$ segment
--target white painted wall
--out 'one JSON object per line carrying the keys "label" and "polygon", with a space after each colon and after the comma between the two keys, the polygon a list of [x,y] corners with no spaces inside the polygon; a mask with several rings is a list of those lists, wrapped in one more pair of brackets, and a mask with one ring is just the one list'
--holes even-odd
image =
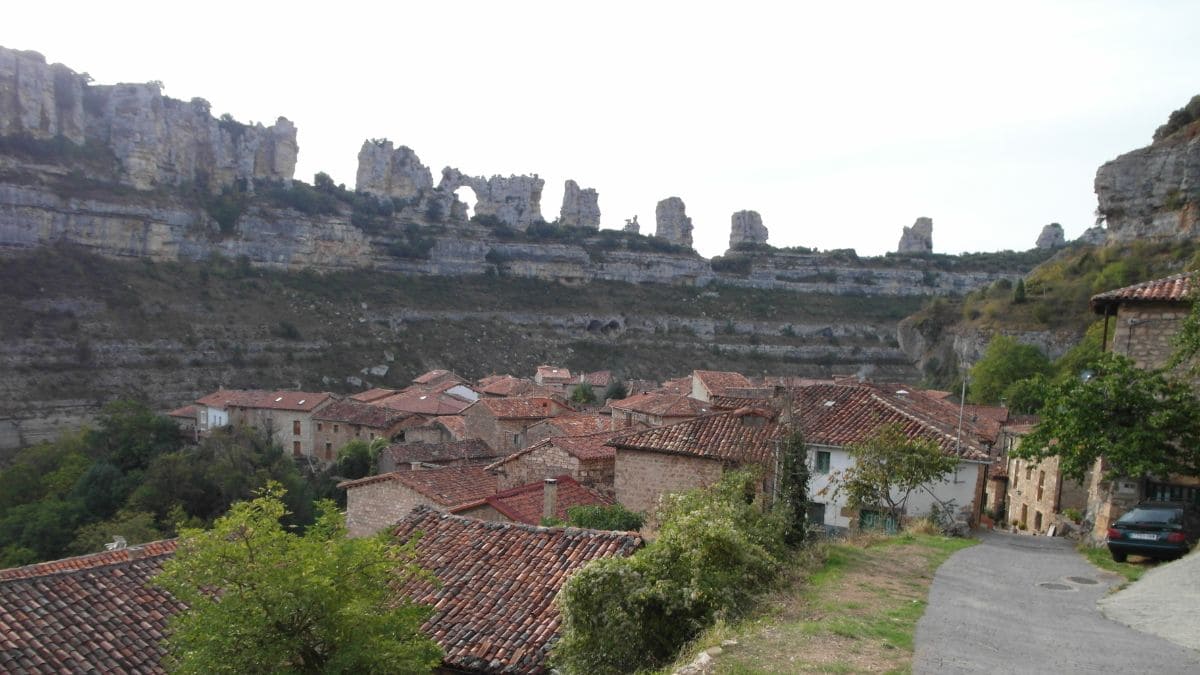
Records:
{"label": "white painted wall", "polygon": [[204,431],[223,427],[229,424],[229,419],[228,412],[223,409],[207,406],[201,409],[198,422],[198,426],[199,430]]}
{"label": "white painted wall", "polygon": [[[820,446],[809,446],[808,460],[811,471],[809,494],[810,501],[825,503],[825,525],[848,529],[853,523],[850,518],[840,515],[848,500],[845,494],[833,495],[832,478],[853,465],[853,461],[844,449]],[[940,501],[954,500],[956,508],[972,506],[981,465],[967,462],[960,462],[955,472],[947,475],[944,480],[920,487],[910,495],[906,507],[906,514],[914,518],[929,514],[936,497]],[[816,451],[830,451],[830,472],[826,474],[817,474],[816,469]]]}

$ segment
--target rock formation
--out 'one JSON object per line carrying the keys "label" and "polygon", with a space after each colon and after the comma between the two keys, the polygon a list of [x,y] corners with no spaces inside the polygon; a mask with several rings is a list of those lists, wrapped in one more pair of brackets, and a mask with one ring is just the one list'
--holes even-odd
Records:
{"label": "rock formation", "polygon": [[522,230],[534,223],[544,221],[540,209],[540,200],[544,181],[536,175],[513,175],[508,177],[494,176],[488,179],[466,175],[454,168],[446,167],[442,173],[442,178],[437,189],[445,193],[452,193],[461,186],[469,186],[476,194],[475,216],[493,216],[506,225]]}
{"label": "rock formation", "polygon": [[358,167],[356,177],[356,190],[378,196],[402,199],[411,199],[419,197],[421,193],[432,189],[433,181],[430,169],[422,164],[414,151],[405,145],[394,149],[391,140],[365,140],[358,155]]}
{"label": "rock formation", "polygon": [[692,233],[693,225],[691,219],[687,216],[683,200],[677,197],[670,197],[659,202],[656,207],[656,237],[663,239],[672,244],[688,247],[692,247],[693,241]]}
{"label": "rock formation", "polygon": [[640,234],[640,225],[638,222],[638,216],[634,215],[631,219],[626,219],[623,229],[624,232],[628,232],[636,234]]}
{"label": "rock formation", "polygon": [[85,141],[85,131],[83,101],[84,77],[75,73],[62,64],[48,65],[40,53],[29,51],[18,51],[0,47],[0,136],[23,135],[38,139],[49,139],[62,136],[80,145]]}
{"label": "rock formation", "polygon": [[1190,133],[1198,123],[1193,123],[1147,147],[1124,154],[1102,165],[1097,171],[1094,187],[1098,200],[1098,213],[1106,220],[1109,241],[1128,241],[1145,238],[1166,238],[1187,239],[1200,235],[1200,135]]}
{"label": "rock formation", "polygon": [[1096,246],[1104,245],[1108,239],[1108,234],[1104,227],[1097,225],[1084,231],[1076,241],[1086,244]]}
{"label": "rock formation", "polygon": [[1058,223],[1051,223],[1044,226],[1035,243],[1035,247],[1039,249],[1050,249],[1059,248],[1065,245],[1065,235],[1062,226]]}
{"label": "rock formation", "polygon": [[738,244],[744,243],[757,244],[766,244],[768,239],[768,230],[763,224],[760,214],[751,210],[744,210],[733,213],[731,221],[730,248],[736,248]]}
{"label": "rock formation", "polygon": [[208,102],[198,98],[186,102],[162,96],[158,83],[97,86],[87,84],[86,78],[59,64],[47,66],[41,54],[0,48],[0,134],[47,139],[61,136],[77,144],[94,142],[112,151],[119,165],[118,181],[140,189],[189,183],[206,186],[213,191],[242,180],[250,189],[255,179],[291,181],[298,151],[294,124],[281,116],[272,127],[243,125],[227,117],[217,120],[211,116]]}
{"label": "rock formation", "polygon": [[918,217],[913,226],[904,228],[896,253],[905,254],[927,254],[932,252],[932,219],[927,217]]}
{"label": "rock formation", "polygon": [[575,181],[568,179],[565,183],[563,201],[560,213],[560,222],[564,225],[576,227],[585,227],[598,230],[600,222],[600,212],[598,204],[598,192],[593,188],[581,189]]}

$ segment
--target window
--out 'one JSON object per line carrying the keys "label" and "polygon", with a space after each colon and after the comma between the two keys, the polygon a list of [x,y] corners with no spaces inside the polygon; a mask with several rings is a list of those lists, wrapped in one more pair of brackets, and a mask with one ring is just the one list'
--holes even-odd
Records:
{"label": "window", "polygon": [[818,473],[826,474],[830,472],[831,453],[827,451],[817,451],[815,457],[815,471]]}
{"label": "window", "polygon": [[293,422],[293,435],[301,435],[301,423],[298,419]]}
{"label": "window", "polygon": [[293,443],[293,454],[298,457],[302,455],[301,444],[298,440]]}
{"label": "window", "polygon": [[1027,480],[1031,480],[1032,476],[1032,466],[1027,466],[1029,467],[1026,467],[1025,475],[1025,479]]}
{"label": "window", "polygon": [[825,511],[826,505],[822,503],[812,502],[807,503],[807,521],[811,524],[824,524],[825,520]]}
{"label": "window", "polygon": [[1034,530],[1036,532],[1040,532],[1042,528],[1043,514],[1039,511],[1035,511]]}
{"label": "window", "polygon": [[331,442],[325,442],[325,460],[333,460],[332,446]]}
{"label": "window", "polygon": [[339,431],[339,426],[338,424],[334,424],[333,427],[333,432],[336,433]]}
{"label": "window", "polygon": [[375,435],[372,431],[369,435],[370,440],[374,440],[375,439]]}
{"label": "window", "polygon": [[1043,492],[1045,477],[1045,471],[1039,471],[1039,474],[1036,499],[1040,501],[1043,497]]}
{"label": "window", "polygon": [[319,432],[323,430],[323,425],[321,422],[317,422],[316,426],[316,430]]}

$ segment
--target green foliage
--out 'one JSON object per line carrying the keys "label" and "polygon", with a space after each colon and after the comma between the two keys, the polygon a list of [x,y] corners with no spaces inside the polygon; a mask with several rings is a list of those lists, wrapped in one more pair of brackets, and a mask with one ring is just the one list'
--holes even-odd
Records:
{"label": "green foliage", "polygon": [[720,616],[732,616],[747,608],[749,600],[768,586],[774,578],[787,551],[782,538],[788,525],[774,513],[764,512],[759,502],[745,497],[752,493],[757,479],[748,472],[735,472],[728,474],[715,486],[667,496],[658,514],[661,525],[658,538],[629,558],[609,558],[596,561],[570,577],[557,598],[563,615],[563,634],[553,653],[556,664],[568,672],[624,673],[669,661],[677,650]]}
{"label": "green foliage", "polygon": [[1194,122],[1200,119],[1200,94],[1192,97],[1185,106],[1172,112],[1169,116],[1168,121],[1156,129],[1152,139],[1157,142],[1166,138]]}
{"label": "green foliage", "polygon": [[376,439],[370,444],[360,439],[354,439],[339,449],[337,453],[336,465],[339,475],[346,479],[356,479],[376,474],[378,457],[386,443],[386,439]]}
{"label": "green foliage", "polygon": [[881,427],[873,436],[849,448],[849,454],[854,461],[853,466],[834,476],[835,492],[845,492],[851,508],[884,509],[898,522],[905,512],[905,505],[912,492],[922,485],[940,480],[957,467],[958,459],[945,453],[935,442],[923,439],[909,438],[897,423]]}
{"label": "green foliage", "polygon": [[996,335],[989,343],[984,355],[970,371],[970,381],[969,396],[973,402],[988,405],[994,405],[999,403],[1006,389],[1015,382],[1039,374],[1047,375],[1050,371],[1050,361],[1037,347],[1018,343],[1015,338],[1005,335]]}
{"label": "green foliage", "polygon": [[1018,279],[1017,283],[1013,291],[1013,296],[1012,300],[1013,304],[1024,304],[1027,300],[1027,296],[1025,284],[1023,279]]}
{"label": "green foliage", "polygon": [[122,536],[131,545],[153,541],[165,538],[169,534],[159,528],[152,513],[144,512],[121,510],[111,519],[82,526],[76,531],[75,536],[69,547],[68,552],[75,555],[86,554],[104,550],[104,544],[113,541],[115,536]]}
{"label": "green foliage", "polygon": [[595,403],[596,399],[595,394],[590,384],[586,382],[581,382],[574,387],[571,394],[570,400],[576,403],[585,404]]}
{"label": "green foliage", "polygon": [[85,435],[84,442],[94,457],[103,457],[124,471],[145,468],[155,456],[178,449],[183,443],[177,425],[171,419],[156,413],[140,401],[118,400],[104,406],[95,428]]}
{"label": "green foliage", "polygon": [[745,255],[728,255],[724,256],[715,256],[709,261],[714,272],[721,273],[730,274],[742,277],[748,277],[752,271],[753,265],[753,258]]}
{"label": "green foliage", "polygon": [[320,503],[316,523],[301,537],[280,525],[287,511],[280,486],[271,483],[253,501],[237,503],[208,530],[185,529],[177,552],[154,581],[190,607],[171,620],[167,664],[177,673],[245,673],[249,672],[350,673],[428,672],[441,662],[441,649],[419,630],[430,609],[395,597],[392,587],[423,576],[413,561],[415,540],[399,547],[382,538],[347,539],[342,516],[330,502]]}
{"label": "green foliage", "polygon": [[1200,302],[1193,302],[1189,314],[1182,324],[1180,330],[1173,338],[1174,351],[1168,365],[1172,368],[1184,365],[1192,375],[1200,373],[1200,362],[1195,358],[1200,352]]}
{"label": "green foliage", "polygon": [[1003,397],[1006,407],[1014,414],[1035,414],[1040,411],[1045,401],[1046,391],[1049,381],[1043,374],[1039,373],[1029,377],[1012,383],[1004,391]]}
{"label": "green foliage", "polygon": [[1034,459],[1058,455],[1064,477],[1082,481],[1100,456],[1106,460],[1108,477],[1165,476],[1171,474],[1200,475],[1200,402],[1187,384],[1166,377],[1163,372],[1142,370],[1126,357],[1107,353],[1096,361],[1094,374],[1089,378],[1060,378],[1048,388],[1040,422],[1012,454],[1018,457]]}
{"label": "green foliage", "polygon": [[256,196],[261,199],[275,206],[294,210],[309,216],[336,215],[341,213],[343,199],[349,199],[349,193],[342,193],[332,183],[332,179],[325,174],[319,173],[314,177],[315,185],[311,186],[299,181],[293,181],[288,184],[269,182],[256,183]]}
{"label": "green foliage", "polygon": [[628,391],[624,382],[620,379],[614,379],[606,388],[603,395],[604,400],[620,400],[628,397]]}
{"label": "green foliage", "polygon": [[221,233],[228,236],[234,234],[236,230],[237,222],[247,209],[249,201],[245,193],[227,186],[218,194],[205,194],[201,196],[202,205],[206,213],[217,223]]}
{"label": "green foliage", "polygon": [[784,537],[787,544],[794,547],[802,544],[806,538],[808,526],[807,520],[808,490],[810,475],[807,459],[807,447],[800,431],[794,431],[781,443],[780,450],[779,505],[780,513],[786,520],[788,526]]}
{"label": "green foliage", "polygon": [[644,514],[630,511],[620,504],[615,504],[607,506],[572,506],[567,509],[568,518],[567,523],[571,526],[590,529],[624,531],[637,531],[643,526],[645,519]]}

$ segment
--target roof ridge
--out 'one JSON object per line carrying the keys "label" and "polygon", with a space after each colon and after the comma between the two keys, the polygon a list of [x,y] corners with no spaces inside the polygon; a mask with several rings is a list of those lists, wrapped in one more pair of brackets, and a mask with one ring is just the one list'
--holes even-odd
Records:
{"label": "roof ridge", "polygon": [[467,526],[481,527],[491,530],[501,530],[516,529],[535,534],[554,534],[560,532],[565,535],[579,535],[611,537],[617,539],[629,539],[631,543],[639,544],[644,541],[638,533],[612,530],[600,530],[567,526],[557,526],[551,527],[514,522],[486,521],[437,510],[430,506],[422,504],[415,507],[411,510],[405,520],[417,516],[422,518],[428,515],[432,515],[442,520],[453,520]]}
{"label": "roof ridge", "polygon": [[[129,545],[123,548],[101,551],[9,568],[0,570],[0,583],[46,577],[105,568],[174,554],[179,538],[171,538]],[[144,555],[133,557],[127,555],[129,551],[144,551],[151,545],[162,545],[168,548],[155,552],[146,551]],[[83,562],[90,558],[98,559],[92,564],[63,567],[63,564]],[[123,553],[125,559],[115,559]],[[110,557],[114,559],[103,560]]]}
{"label": "roof ridge", "polygon": [[973,450],[977,452],[983,452],[982,448],[977,447],[978,443],[974,442],[964,443],[962,436],[943,431],[938,424],[921,416],[903,409],[885,398],[872,388],[868,387],[862,387],[868,391],[869,395],[897,414],[921,424],[956,445],[955,456],[963,458],[965,450]]}

